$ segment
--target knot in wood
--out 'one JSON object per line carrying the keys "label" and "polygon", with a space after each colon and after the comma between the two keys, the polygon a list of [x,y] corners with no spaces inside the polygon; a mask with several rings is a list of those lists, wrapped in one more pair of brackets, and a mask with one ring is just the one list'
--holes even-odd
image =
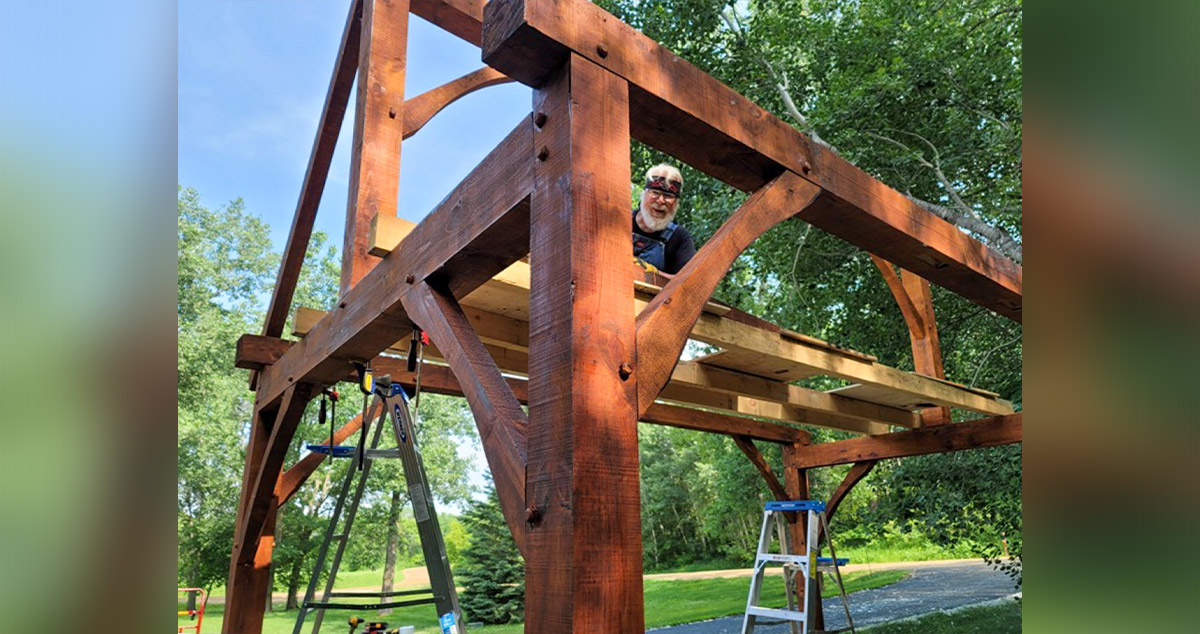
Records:
{"label": "knot in wood", "polygon": [[633,368],[631,364],[627,362],[622,362],[619,367],[619,375],[622,380],[627,380],[631,376],[633,372]]}
{"label": "knot in wood", "polygon": [[597,45],[596,50],[598,55],[602,58],[606,58],[609,52],[606,46],[602,43]]}
{"label": "knot in wood", "polygon": [[540,522],[542,515],[542,511],[535,506],[529,506],[526,510],[526,522],[532,524]]}
{"label": "knot in wood", "polygon": [[805,159],[802,164],[802,169],[803,173],[807,174],[811,172],[812,168],[811,163]]}
{"label": "knot in wood", "polygon": [[396,111],[394,107],[390,107],[389,110],[388,114],[389,118],[394,119],[395,119],[397,115]]}
{"label": "knot in wood", "polygon": [[406,284],[413,284],[415,280],[415,276],[412,274],[410,274],[406,276],[405,281]]}

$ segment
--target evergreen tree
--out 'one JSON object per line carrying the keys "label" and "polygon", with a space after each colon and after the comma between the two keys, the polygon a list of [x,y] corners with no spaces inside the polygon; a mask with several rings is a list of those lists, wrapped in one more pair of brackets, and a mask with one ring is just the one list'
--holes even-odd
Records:
{"label": "evergreen tree", "polygon": [[464,588],[461,605],[469,622],[481,622],[487,624],[522,622],[524,614],[524,563],[503,517],[494,485],[489,481],[486,499],[473,502],[462,518],[470,536],[468,544],[461,556],[462,563],[455,575]]}

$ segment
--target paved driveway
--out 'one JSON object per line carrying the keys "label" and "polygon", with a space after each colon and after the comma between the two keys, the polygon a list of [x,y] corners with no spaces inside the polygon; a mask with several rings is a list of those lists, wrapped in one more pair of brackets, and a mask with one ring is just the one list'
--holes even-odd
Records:
{"label": "paved driveway", "polygon": [[[1015,592],[1014,585],[1008,576],[989,567],[981,561],[958,561],[929,563],[911,569],[910,578],[885,587],[861,591],[849,595],[850,610],[856,626],[865,626],[1004,597]],[[702,622],[649,630],[661,634],[739,634],[743,617],[739,615]],[[827,628],[831,630],[847,627],[840,597],[826,598],[823,602]],[[787,624],[755,627],[755,634],[788,634],[790,630]]]}

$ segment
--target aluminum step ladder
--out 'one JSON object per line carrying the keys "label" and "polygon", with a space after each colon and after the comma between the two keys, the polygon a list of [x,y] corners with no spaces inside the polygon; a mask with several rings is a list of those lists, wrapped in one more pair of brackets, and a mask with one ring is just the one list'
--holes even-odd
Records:
{"label": "aluminum step ladder", "polygon": [[[435,605],[443,631],[455,634],[466,634],[462,614],[427,478],[415,437],[406,392],[385,375],[372,380],[373,403],[363,414],[366,434],[371,433],[370,445],[358,447],[348,465],[323,542],[318,551],[313,572],[292,633],[300,634],[309,613],[314,615],[312,634],[319,634],[326,609],[367,611],[426,604]],[[431,589],[388,592],[333,592],[333,586],[374,459],[397,459],[401,462],[430,580]],[[397,446],[392,449],[378,449],[386,419],[390,421]],[[319,600],[315,598],[319,579],[325,570],[330,548],[337,544],[329,564],[328,574]],[[353,598],[375,598],[378,602],[358,603],[339,601]],[[412,599],[388,600],[421,594],[433,596]],[[378,409],[378,419],[368,421],[369,414]]]}
{"label": "aluminum step ladder", "polygon": [[[741,634],[752,634],[756,626],[789,622],[791,634],[810,634],[810,609],[820,605],[818,574],[822,572],[834,573],[839,588],[850,631],[855,632],[839,567],[848,563],[848,559],[837,559],[826,521],[824,502],[815,500],[773,501],[765,504],[761,531]],[[767,564],[782,564],[788,606],[784,608],[773,608],[758,605]],[[793,553],[787,527],[786,514],[803,512],[807,515],[806,546],[804,553]],[[819,557],[819,540],[822,530],[830,547],[831,558]],[[802,583],[806,606],[799,608],[796,604],[796,586]],[[779,552],[772,552],[772,527],[779,541]],[[760,618],[778,619],[770,622],[759,622]]]}

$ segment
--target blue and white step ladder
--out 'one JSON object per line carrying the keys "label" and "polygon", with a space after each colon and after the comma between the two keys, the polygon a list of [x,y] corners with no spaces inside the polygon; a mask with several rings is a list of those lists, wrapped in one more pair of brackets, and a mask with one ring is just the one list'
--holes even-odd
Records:
{"label": "blue and white step ladder", "polygon": [[[819,593],[818,572],[833,573],[839,587],[850,631],[855,632],[839,567],[848,563],[848,559],[837,559],[826,521],[824,502],[813,500],[773,501],[765,504],[761,531],[741,634],[751,634],[756,626],[789,622],[792,634],[810,634],[809,606],[819,605],[820,598],[810,599],[814,592]],[[767,564],[782,564],[787,598],[787,608],[773,608],[758,605]],[[805,553],[793,553],[788,531],[786,514],[802,512],[807,516]],[[818,540],[823,531],[830,550],[831,558],[819,557]],[[802,582],[806,606],[797,607],[795,588]],[[779,552],[772,552],[772,525],[774,525],[779,545]],[[758,620],[761,618],[777,619],[770,622]]]}

